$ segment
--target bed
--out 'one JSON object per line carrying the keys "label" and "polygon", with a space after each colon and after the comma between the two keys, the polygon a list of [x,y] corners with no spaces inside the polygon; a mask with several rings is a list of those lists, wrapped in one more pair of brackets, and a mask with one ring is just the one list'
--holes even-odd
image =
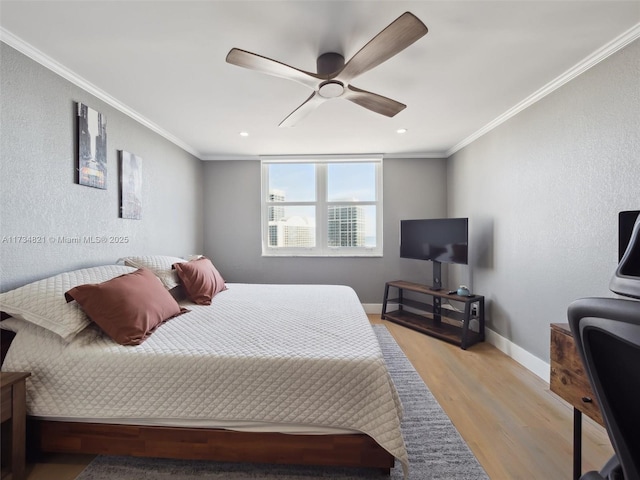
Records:
{"label": "bed", "polygon": [[[76,302],[64,303],[64,292],[82,283],[96,283],[134,272],[135,266],[115,265],[79,270],[43,280],[41,284],[17,295],[14,291],[0,294],[0,310],[13,316],[0,324],[16,333],[1,370],[32,372],[27,384],[27,408],[33,448],[46,452],[91,453],[230,461],[372,467],[388,472],[397,458],[406,472],[407,455],[400,427],[402,409],[373,330],[353,289],[345,286],[323,285],[262,285],[226,283],[207,306],[185,299],[178,304],[189,311],[164,322],[138,345],[126,346],[118,344],[88,318]],[[57,329],[69,316],[75,319],[64,330],[79,330],[64,338]]]}

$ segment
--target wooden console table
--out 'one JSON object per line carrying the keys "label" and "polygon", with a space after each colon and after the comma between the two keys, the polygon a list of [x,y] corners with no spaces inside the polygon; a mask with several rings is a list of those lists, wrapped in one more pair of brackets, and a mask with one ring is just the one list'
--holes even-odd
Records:
{"label": "wooden console table", "polygon": [[[479,295],[463,296],[448,293],[444,290],[434,290],[425,285],[399,280],[386,283],[385,288],[381,318],[438,338],[457,345],[464,349],[485,339],[484,332],[485,323],[484,308],[484,297]],[[464,311],[442,308],[442,299],[463,304]],[[411,292],[416,296],[427,296],[423,302],[406,296],[405,292]],[[472,330],[469,324],[472,319],[478,320],[478,331]],[[389,298],[390,288],[397,288],[397,297]],[[387,311],[389,303],[397,304],[398,308],[390,312]]]}
{"label": "wooden console table", "polygon": [[574,409],[573,436],[574,447],[573,452],[573,480],[577,480],[581,477],[582,429],[582,417],[583,413],[601,425],[605,426],[599,406],[581,359],[576,347],[574,339],[568,323],[555,323],[551,325],[550,372],[550,390],[572,405]]}

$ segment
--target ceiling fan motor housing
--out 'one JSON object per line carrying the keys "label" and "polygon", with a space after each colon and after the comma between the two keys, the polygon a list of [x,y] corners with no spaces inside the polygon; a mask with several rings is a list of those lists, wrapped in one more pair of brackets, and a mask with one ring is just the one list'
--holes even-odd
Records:
{"label": "ceiling fan motor housing", "polygon": [[317,72],[319,75],[328,76],[337,72],[343,68],[345,63],[344,57],[340,54],[333,52],[328,52],[321,55],[317,58]]}

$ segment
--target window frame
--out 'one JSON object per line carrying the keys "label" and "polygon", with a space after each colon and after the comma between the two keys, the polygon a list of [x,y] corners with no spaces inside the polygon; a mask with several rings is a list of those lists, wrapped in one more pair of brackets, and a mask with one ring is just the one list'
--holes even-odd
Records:
{"label": "window frame", "polygon": [[[383,186],[382,182],[383,164],[383,155],[306,155],[304,156],[261,156],[261,230],[262,256],[277,257],[382,257],[383,251]],[[329,206],[339,206],[375,206],[376,212],[375,218],[376,224],[376,247],[329,247],[328,228]],[[273,206],[314,206],[316,211],[316,243],[315,247],[269,247],[269,208]],[[373,163],[375,167],[375,199],[368,201],[328,201],[328,165],[338,163]],[[299,164],[303,163],[315,165],[315,181],[316,197],[315,201],[291,201],[277,202],[269,201],[269,165],[286,163],[293,164]]]}

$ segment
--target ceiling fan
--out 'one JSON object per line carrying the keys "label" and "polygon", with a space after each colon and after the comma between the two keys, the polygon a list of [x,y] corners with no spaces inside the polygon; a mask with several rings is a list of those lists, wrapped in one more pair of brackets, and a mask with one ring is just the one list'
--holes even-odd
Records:
{"label": "ceiling fan", "polygon": [[386,97],[360,89],[351,84],[352,80],[382,63],[405,49],[427,33],[428,29],[419,19],[409,12],[405,12],[371,40],[346,63],[342,54],[332,52],[324,53],[317,58],[317,74],[298,69],[272,59],[260,55],[236,48],[231,49],[226,58],[227,63],[295,81],[311,88],[313,92],[308,99],[282,121],[279,127],[290,127],[294,125],[325,101],[336,98],[343,98],[379,114],[392,117],[404,109],[406,105]]}

